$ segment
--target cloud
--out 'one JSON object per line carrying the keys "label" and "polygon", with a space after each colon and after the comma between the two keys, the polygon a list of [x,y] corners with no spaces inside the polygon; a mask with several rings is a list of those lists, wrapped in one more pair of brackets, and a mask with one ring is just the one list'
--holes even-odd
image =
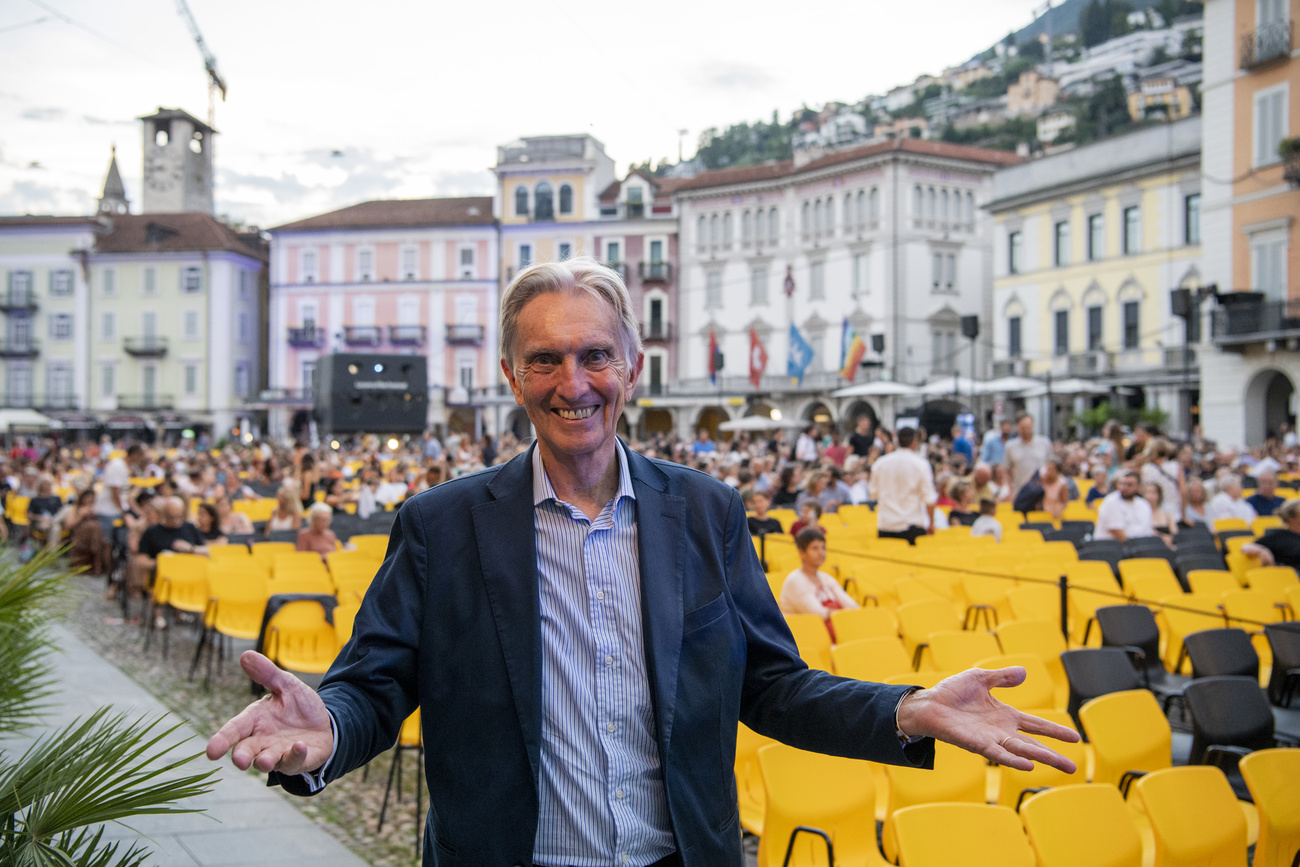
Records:
{"label": "cloud", "polygon": [[104,119],[88,115],[83,115],[83,122],[90,125],[101,126],[126,126],[135,127],[137,122],[134,119],[130,120],[112,120]]}
{"label": "cloud", "polygon": [[16,180],[7,191],[0,191],[0,214],[54,214],[71,215],[87,213],[89,205],[86,192],[28,180]]}
{"label": "cloud", "polygon": [[21,116],[23,119],[41,122],[62,120],[66,112],[63,109],[55,107],[33,107],[22,112]]}
{"label": "cloud", "polygon": [[775,80],[761,68],[747,64],[711,62],[700,65],[694,78],[697,83],[712,89],[735,91],[761,90],[775,85]]}

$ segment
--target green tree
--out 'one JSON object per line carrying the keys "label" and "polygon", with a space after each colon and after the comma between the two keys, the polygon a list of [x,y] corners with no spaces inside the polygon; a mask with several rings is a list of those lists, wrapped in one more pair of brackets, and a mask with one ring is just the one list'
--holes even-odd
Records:
{"label": "green tree", "polygon": [[1132,121],[1128,111],[1127,94],[1120,76],[1115,76],[1109,80],[1099,85],[1091,97],[1084,102],[1077,115],[1076,140],[1081,144],[1111,136],[1131,125]]}
{"label": "green tree", "polygon": [[1079,23],[1080,39],[1085,47],[1091,47],[1130,32],[1130,27],[1127,21],[1128,15],[1134,11],[1132,5],[1124,0],[1090,0],[1080,12]]}
{"label": "green tree", "polygon": [[1043,44],[1037,39],[1032,39],[1018,45],[1018,57],[1038,62],[1045,61],[1045,53]]}

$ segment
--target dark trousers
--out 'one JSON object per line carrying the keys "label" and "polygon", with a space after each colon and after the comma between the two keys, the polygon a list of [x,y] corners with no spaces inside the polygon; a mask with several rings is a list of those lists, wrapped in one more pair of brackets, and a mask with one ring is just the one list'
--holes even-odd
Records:
{"label": "dark trousers", "polygon": [[926,528],[915,525],[911,525],[907,529],[900,531],[890,531],[878,530],[878,538],[898,538],[907,540],[909,544],[914,546],[916,538],[927,534]]}

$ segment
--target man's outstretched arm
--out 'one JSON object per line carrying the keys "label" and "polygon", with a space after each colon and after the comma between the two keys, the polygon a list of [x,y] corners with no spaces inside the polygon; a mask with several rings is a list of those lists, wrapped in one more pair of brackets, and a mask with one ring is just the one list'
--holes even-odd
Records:
{"label": "man's outstretched arm", "polygon": [[332,725],[325,705],[316,692],[293,675],[281,670],[264,655],[248,650],[241,656],[240,664],[252,680],[266,688],[268,693],[225,724],[209,741],[206,751],[208,759],[216,761],[230,750],[235,767],[245,771],[251,766],[262,772],[276,771],[286,776],[318,770],[332,755],[334,747]]}

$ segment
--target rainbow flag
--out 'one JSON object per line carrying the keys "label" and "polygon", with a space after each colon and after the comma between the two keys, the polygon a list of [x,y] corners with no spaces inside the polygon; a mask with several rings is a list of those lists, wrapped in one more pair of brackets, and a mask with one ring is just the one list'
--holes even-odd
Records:
{"label": "rainbow flag", "polygon": [[845,317],[842,328],[842,353],[841,358],[842,364],[840,372],[841,377],[851,382],[854,380],[857,369],[866,351],[867,347],[850,323]]}

